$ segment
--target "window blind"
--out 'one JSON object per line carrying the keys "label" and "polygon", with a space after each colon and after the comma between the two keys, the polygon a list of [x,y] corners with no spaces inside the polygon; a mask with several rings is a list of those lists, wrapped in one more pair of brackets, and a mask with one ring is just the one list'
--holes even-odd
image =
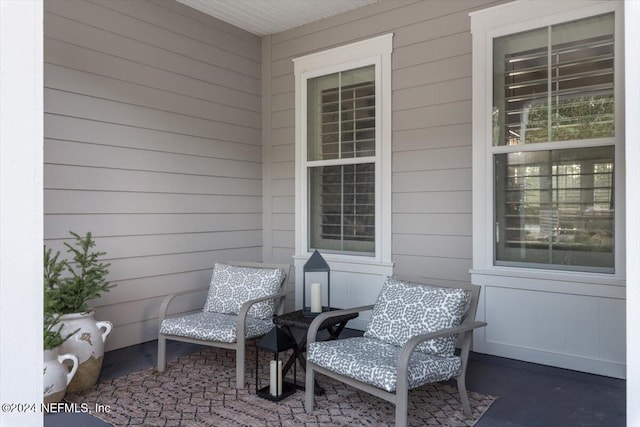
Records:
{"label": "window blind", "polygon": [[321,92],[321,132],[320,137],[324,159],[348,158],[370,156],[375,155],[375,81],[328,89]]}
{"label": "window blind", "polygon": [[[609,137],[614,136],[614,38],[612,33],[568,41],[554,41],[556,31],[554,26],[548,30],[549,45],[503,54],[504,80],[503,84],[504,102],[503,117],[499,119],[503,124],[497,145],[513,145],[527,143]],[[539,31],[536,40],[542,38]],[[562,34],[562,28],[556,32]]]}
{"label": "window blind", "polygon": [[[349,165],[322,167],[321,209],[322,213],[322,239],[374,242],[375,237],[375,167],[373,162]],[[321,141],[324,158],[347,158],[375,156],[375,81],[361,83],[325,90],[321,92],[322,112]]]}
{"label": "window blind", "polygon": [[375,66],[372,65],[321,76],[307,80],[307,158],[309,202],[309,236],[310,248],[365,254],[375,253],[376,223],[376,89]]}
{"label": "window blind", "polygon": [[375,237],[375,172],[374,164],[365,163],[352,165],[322,167],[321,177],[322,183],[322,203],[321,207],[322,213],[322,235],[324,239],[357,241],[366,242],[373,242]]}
{"label": "window blind", "polygon": [[[538,264],[545,268],[574,269],[588,271],[611,272],[614,264],[614,175],[615,131],[614,14],[605,14],[495,38],[493,44],[493,145],[502,147],[494,152],[495,196],[495,259],[498,264],[534,266]],[[519,144],[557,143],[558,149],[548,149],[549,145],[530,146],[520,152]],[[602,139],[600,146],[584,146],[587,140]]]}
{"label": "window blind", "polygon": [[542,263],[588,265],[608,268],[613,258],[614,238],[614,165],[613,161],[614,151],[611,146],[600,147],[504,154],[496,156],[497,181],[496,220],[503,228],[497,237],[497,259],[504,261],[524,261]]}

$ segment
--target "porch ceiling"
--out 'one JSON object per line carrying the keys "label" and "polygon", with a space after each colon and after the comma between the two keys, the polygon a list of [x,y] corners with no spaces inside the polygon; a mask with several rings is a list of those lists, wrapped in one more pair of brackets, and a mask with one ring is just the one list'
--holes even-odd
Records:
{"label": "porch ceiling", "polygon": [[379,1],[380,0],[176,0],[179,2],[260,36],[279,32],[341,13]]}

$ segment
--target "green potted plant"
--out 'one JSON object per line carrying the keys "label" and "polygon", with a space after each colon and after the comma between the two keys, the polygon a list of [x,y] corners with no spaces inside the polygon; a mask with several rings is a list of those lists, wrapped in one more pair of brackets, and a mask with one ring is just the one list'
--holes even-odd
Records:
{"label": "green potted plant", "polygon": [[68,386],[68,391],[73,392],[83,390],[92,386],[97,382],[102,364],[104,352],[104,343],[112,328],[112,324],[107,321],[95,321],[95,310],[88,305],[88,301],[100,297],[103,292],[108,292],[114,285],[106,280],[110,264],[101,262],[100,257],[106,253],[94,250],[95,243],[90,232],[83,236],[70,231],[74,240],[72,244],[64,242],[68,253],[72,255],[72,260],[59,259],[61,253],[53,251],[45,246],[44,255],[44,281],[45,313],[54,313],[60,316],[59,320],[62,324],[61,335],[72,333],[71,337],[62,344],[60,352],[76,354],[79,362],[78,370]]}
{"label": "green potted plant", "polygon": [[[60,348],[64,342],[68,340],[74,333],[63,335],[61,331],[63,325],[59,323],[59,316],[52,313],[45,312],[43,329],[44,356],[43,383],[44,387],[43,394],[45,404],[55,403],[60,401],[64,397],[68,385],[77,371],[78,365],[78,360],[76,356],[72,354],[60,354]],[[63,362],[66,360],[70,360],[72,364],[70,372]]]}

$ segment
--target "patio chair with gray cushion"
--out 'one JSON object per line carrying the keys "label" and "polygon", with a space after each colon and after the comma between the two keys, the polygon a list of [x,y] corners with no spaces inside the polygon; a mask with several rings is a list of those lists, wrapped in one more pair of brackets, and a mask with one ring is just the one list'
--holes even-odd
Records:
{"label": "patio chair with gray cushion", "polygon": [[169,305],[176,297],[202,291],[189,291],[168,295],[161,303],[159,315],[160,327],[158,337],[158,372],[164,372],[166,365],[166,339],[236,350],[236,388],[245,388],[244,374],[246,341],[264,335],[274,327],[272,317],[274,313],[282,314],[286,294],[284,290],[290,266],[278,264],[246,263],[225,264],[215,263],[205,305],[202,311],[166,318]]}
{"label": "patio chair with gray cushion", "polygon": [[[385,283],[374,305],[323,313],[312,322],[308,332],[306,376],[305,408],[307,412],[313,411],[315,373],[321,373],[395,404],[396,408],[396,426],[406,426],[407,420],[408,390],[430,383],[456,378],[463,410],[468,417],[472,414],[465,386],[465,375],[473,330],[487,324],[474,320],[481,287],[473,285],[451,287],[426,285],[389,278]],[[333,341],[316,342],[317,328],[326,318],[373,309],[372,316],[363,336]],[[460,333],[461,352],[457,356],[454,349]]]}

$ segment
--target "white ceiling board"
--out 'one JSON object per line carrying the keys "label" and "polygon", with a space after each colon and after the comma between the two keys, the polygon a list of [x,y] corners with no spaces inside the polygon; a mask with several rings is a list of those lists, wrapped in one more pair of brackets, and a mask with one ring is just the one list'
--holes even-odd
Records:
{"label": "white ceiling board", "polygon": [[257,35],[265,35],[279,32],[341,13],[379,1],[380,0],[176,0],[179,2]]}

